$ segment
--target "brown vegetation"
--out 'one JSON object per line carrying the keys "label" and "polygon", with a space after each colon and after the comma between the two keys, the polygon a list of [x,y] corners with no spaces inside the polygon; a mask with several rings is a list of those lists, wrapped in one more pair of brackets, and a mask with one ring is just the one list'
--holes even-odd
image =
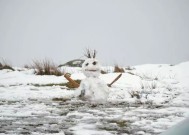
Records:
{"label": "brown vegetation", "polygon": [[120,73],[124,73],[125,72],[123,68],[122,68],[117,65],[115,65],[114,68],[114,72],[117,73],[117,72]]}
{"label": "brown vegetation", "polygon": [[63,75],[63,73],[53,62],[46,59],[45,60],[39,61],[38,60],[34,60],[32,66],[31,66],[34,70],[35,68],[35,73],[38,75],[52,75],[59,76]]}
{"label": "brown vegetation", "polygon": [[9,69],[13,71],[15,70],[9,65],[11,64],[9,64],[4,60],[3,59],[1,63],[0,61],[0,70],[7,69]]}

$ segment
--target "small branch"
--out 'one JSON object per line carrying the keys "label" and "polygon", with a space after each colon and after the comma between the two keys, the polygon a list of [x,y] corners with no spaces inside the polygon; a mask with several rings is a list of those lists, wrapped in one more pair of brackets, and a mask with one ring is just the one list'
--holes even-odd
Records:
{"label": "small branch", "polygon": [[120,74],[109,84],[107,85],[110,87],[123,75],[121,74]]}
{"label": "small branch", "polygon": [[67,73],[63,76],[71,83],[72,83],[75,88],[78,88],[80,85],[72,79],[71,78]]}

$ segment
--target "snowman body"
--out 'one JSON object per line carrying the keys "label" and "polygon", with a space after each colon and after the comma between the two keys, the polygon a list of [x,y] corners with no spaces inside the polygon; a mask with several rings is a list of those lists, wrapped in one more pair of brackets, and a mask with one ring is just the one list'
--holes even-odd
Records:
{"label": "snowman body", "polygon": [[82,70],[84,74],[86,77],[85,79],[81,81],[80,87],[76,90],[76,96],[92,101],[102,103],[107,101],[109,91],[108,88],[107,84],[104,82],[99,78],[101,69],[99,62],[94,58],[87,58],[82,65]]}

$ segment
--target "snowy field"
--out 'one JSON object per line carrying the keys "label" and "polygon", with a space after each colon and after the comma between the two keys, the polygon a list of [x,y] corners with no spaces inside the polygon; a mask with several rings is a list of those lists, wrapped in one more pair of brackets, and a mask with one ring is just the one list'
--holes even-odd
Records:
{"label": "snowy field", "polygon": [[[185,62],[177,65],[168,65],[164,64],[152,65],[145,65],[135,66],[130,69],[125,71],[120,79],[110,88],[110,92],[107,104],[92,104],[86,101],[81,101],[72,97],[75,89],[68,89],[64,86],[58,84],[68,82],[63,76],[59,77],[53,76],[38,76],[33,74],[33,70],[18,68],[14,71],[8,70],[0,70],[0,134],[2,135],[6,134],[11,135],[20,134],[47,135],[47,134],[58,135],[140,135],[154,135],[159,134],[166,130],[170,127],[183,120],[189,116],[189,62]],[[101,75],[100,78],[108,84],[120,73],[112,73],[113,67],[103,67],[103,70],[110,73]],[[62,70],[71,73],[73,79],[84,79],[85,77],[81,72],[81,68],[75,68],[63,67]]]}

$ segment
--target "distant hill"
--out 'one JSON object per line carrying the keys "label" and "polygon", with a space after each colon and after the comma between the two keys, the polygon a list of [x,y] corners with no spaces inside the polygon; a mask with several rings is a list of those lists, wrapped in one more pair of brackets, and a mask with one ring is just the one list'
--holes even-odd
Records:
{"label": "distant hill", "polygon": [[82,67],[82,65],[84,61],[85,60],[79,59],[76,59],[69,61],[64,64],[59,65],[58,67],[66,66],[71,67]]}

